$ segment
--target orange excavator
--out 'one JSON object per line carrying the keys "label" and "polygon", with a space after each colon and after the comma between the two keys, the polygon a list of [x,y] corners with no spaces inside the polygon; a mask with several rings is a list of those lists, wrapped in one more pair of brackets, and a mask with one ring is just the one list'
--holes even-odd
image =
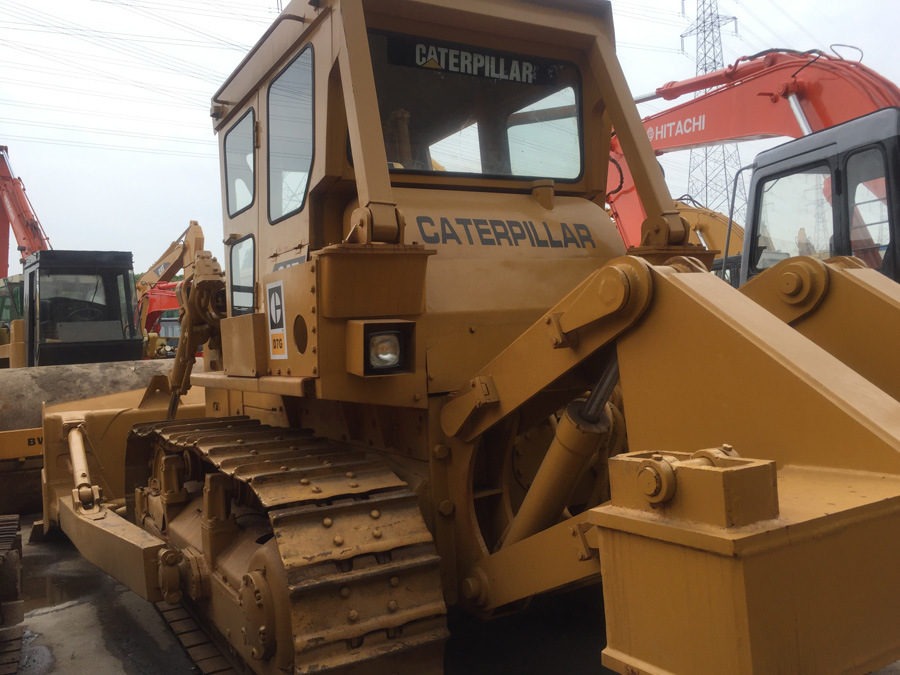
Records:
{"label": "orange excavator", "polygon": [[22,261],[34,252],[52,249],[50,242],[27,197],[23,182],[14,174],[10,161],[7,146],[0,146],[0,200],[2,204],[0,211],[0,249],[3,253],[0,257],[0,278],[6,278],[8,274],[8,260],[5,252],[8,251],[10,242],[9,234],[11,229],[15,237]]}
{"label": "orange excavator", "polygon": [[[656,154],[726,142],[788,136],[797,138],[828,129],[880,109],[900,105],[900,88],[863,64],[817,51],[768,50],[755,55],[742,57],[726,68],[692,78],[663,85],[650,94],[635,98],[638,103],[656,99],[673,100],[687,94],[708,90],[703,95],[642,120]],[[609,160],[616,169],[609,172],[607,202],[626,246],[641,245],[641,225],[646,217],[620,146],[614,137]],[[682,204],[678,208],[691,226],[691,240],[725,252],[727,220]],[[733,226],[727,254],[741,254],[743,230]],[[751,195],[748,221],[760,219],[751,210],[761,200]],[[837,242],[848,239],[835,230],[830,237]],[[831,206],[830,177],[823,191],[829,192],[826,209]],[[855,253],[855,249],[834,251],[834,255]],[[835,217],[833,223],[836,229],[841,218]]]}

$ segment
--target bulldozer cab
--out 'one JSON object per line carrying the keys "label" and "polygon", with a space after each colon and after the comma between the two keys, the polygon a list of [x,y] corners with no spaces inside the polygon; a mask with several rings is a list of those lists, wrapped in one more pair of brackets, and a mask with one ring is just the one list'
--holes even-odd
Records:
{"label": "bulldozer cab", "polygon": [[134,279],[131,254],[122,252],[78,251],[49,251],[36,252],[25,261],[24,305],[25,335],[29,366],[86,363],[140,359],[141,354],[141,336],[134,323]]}
{"label": "bulldozer cab", "polygon": [[805,255],[824,260],[837,256],[852,255],[894,280],[899,280],[897,227],[900,222],[900,178],[896,175],[900,154],[900,108],[888,108],[792,141],[760,154],[755,163],[748,206],[749,231],[742,262],[742,282],[790,256]]}
{"label": "bulldozer cab", "polygon": [[[612,126],[634,156],[638,189],[648,197],[648,209],[676,213],[657,166],[641,159],[652,155],[613,51],[611,13],[608,2],[514,3],[500,11],[490,2],[468,2],[450,7],[427,2],[355,1],[339,5],[293,2],[213,98],[212,114],[221,147],[229,318],[223,324],[225,372],[316,377],[320,394],[373,400],[376,388],[355,378],[344,354],[323,368],[320,345],[333,334],[335,353],[350,339],[346,321],[385,319],[384,331],[405,333],[394,322],[415,321],[417,352],[428,352],[428,392],[451,391],[599,264],[625,251],[603,206]],[[417,406],[425,407],[425,353],[418,353],[400,370],[416,379]],[[268,327],[232,320],[255,312],[273,320]],[[317,271],[311,263],[319,253],[344,262]],[[238,336],[251,333],[259,353],[250,360]],[[334,289],[316,306],[309,287]],[[362,257],[362,246],[372,246],[385,255]],[[473,329],[474,318],[493,327],[490,332]],[[423,317],[425,285],[429,288],[428,310]],[[403,404],[409,404],[414,391],[406,389]],[[381,369],[378,376],[402,374]]]}

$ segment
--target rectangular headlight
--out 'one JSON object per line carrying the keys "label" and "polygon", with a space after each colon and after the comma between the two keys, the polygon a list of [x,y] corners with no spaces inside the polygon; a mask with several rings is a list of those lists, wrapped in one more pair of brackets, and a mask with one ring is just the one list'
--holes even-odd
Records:
{"label": "rectangular headlight", "polygon": [[377,370],[388,369],[397,366],[401,361],[401,341],[399,332],[394,331],[386,332],[371,333],[369,336],[369,366]]}
{"label": "rectangular headlight", "polygon": [[386,321],[352,320],[347,323],[347,371],[360,376],[380,376],[411,372],[415,369],[414,340],[415,322],[402,320]]}

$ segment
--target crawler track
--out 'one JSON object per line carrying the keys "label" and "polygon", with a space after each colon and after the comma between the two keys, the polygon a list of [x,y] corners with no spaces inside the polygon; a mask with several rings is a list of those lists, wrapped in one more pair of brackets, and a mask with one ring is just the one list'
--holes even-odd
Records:
{"label": "crawler track", "polygon": [[[144,457],[151,451],[182,455],[186,450],[203,465],[203,474],[215,470],[233,479],[240,502],[254,505],[268,517],[287,579],[295,673],[441,673],[447,631],[438,565],[432,539],[422,519],[416,497],[379,457],[353,445],[313,437],[310,431],[267,427],[247,417],[166,422],[135,427],[132,440],[145,445]],[[244,609],[247,634],[271,630],[273,604],[265,575],[248,569],[239,591]],[[265,640],[254,647],[264,657],[246,664],[258,672],[269,672],[262,665],[271,655],[273,645]]]}

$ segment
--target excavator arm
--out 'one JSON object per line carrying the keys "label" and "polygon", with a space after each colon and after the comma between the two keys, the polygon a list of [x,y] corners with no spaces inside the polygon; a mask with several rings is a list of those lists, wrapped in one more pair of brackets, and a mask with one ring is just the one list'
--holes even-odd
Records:
{"label": "excavator arm", "polygon": [[137,319],[145,339],[145,357],[152,358],[166,353],[165,343],[158,343],[157,339],[150,335],[159,332],[157,324],[162,313],[167,310],[174,310],[180,307],[176,291],[177,284],[170,282],[180,271],[185,270],[187,279],[191,274],[196,254],[204,249],[204,233],[197,221],[190,221],[188,228],[179,236],[136,282],[136,307]]}
{"label": "excavator arm", "polygon": [[9,233],[12,229],[23,260],[36,251],[47,250],[51,248],[49,240],[40,223],[25,192],[24,183],[14,174],[9,158],[7,146],[0,146],[0,204],[0,248],[4,253],[0,258],[0,279],[9,275],[8,262],[5,252],[9,249]]}
{"label": "excavator arm", "polygon": [[[726,142],[786,136],[797,137],[838,124],[885,107],[900,105],[900,88],[864,65],[817,51],[803,52],[772,50],[752,56],[742,57],[725,69],[664,85],[651,94],[636,98],[639,103],[656,99],[673,100],[690,93],[708,90],[704,95],[643,119],[650,142],[657,154]],[[610,151],[611,168],[608,179],[608,202],[626,247],[640,244],[640,228],[645,216],[623,153],[614,136]]]}

